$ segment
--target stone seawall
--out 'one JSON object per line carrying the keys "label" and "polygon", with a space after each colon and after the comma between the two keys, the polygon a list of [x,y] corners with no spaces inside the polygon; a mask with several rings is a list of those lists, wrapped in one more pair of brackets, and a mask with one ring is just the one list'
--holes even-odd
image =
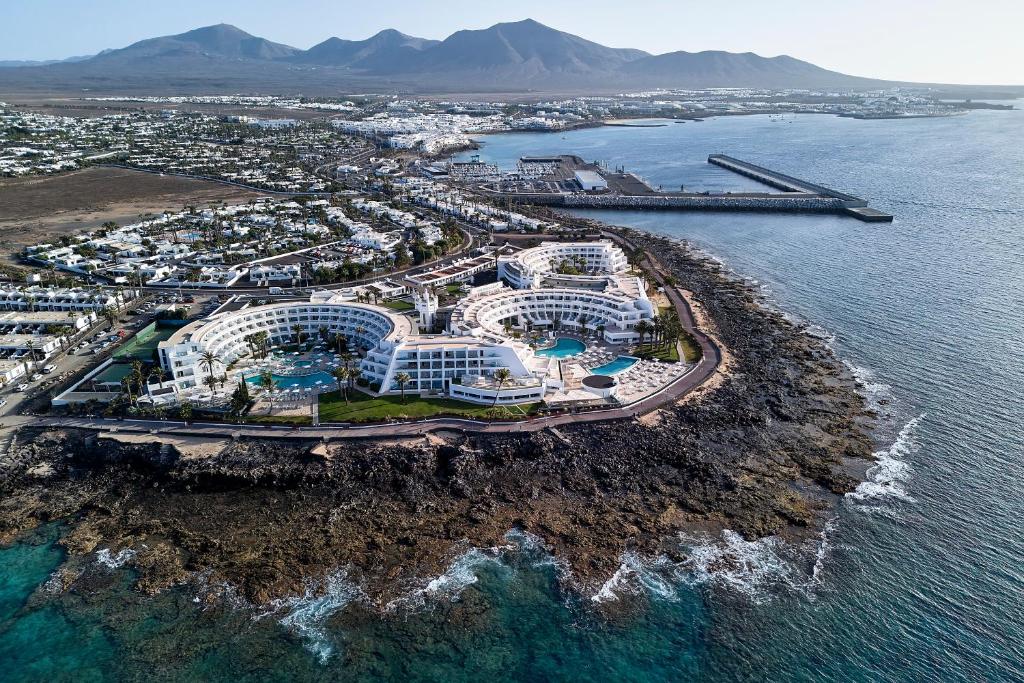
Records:
{"label": "stone seawall", "polygon": [[519,199],[535,204],[571,208],[646,210],[674,210],[683,209],[713,211],[769,211],[835,213],[845,212],[845,202],[835,198],[821,197],[761,197],[726,195],[720,196],[672,196],[666,195],[644,196],[597,195],[530,195]]}

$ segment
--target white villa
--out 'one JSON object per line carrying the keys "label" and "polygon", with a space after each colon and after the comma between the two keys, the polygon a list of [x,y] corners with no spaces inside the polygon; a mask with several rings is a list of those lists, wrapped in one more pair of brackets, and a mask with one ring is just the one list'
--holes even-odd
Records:
{"label": "white villa", "polygon": [[0,288],[0,310],[57,311],[100,311],[108,307],[119,308],[136,294],[132,291],[94,290],[79,288],[65,288],[30,286]]}

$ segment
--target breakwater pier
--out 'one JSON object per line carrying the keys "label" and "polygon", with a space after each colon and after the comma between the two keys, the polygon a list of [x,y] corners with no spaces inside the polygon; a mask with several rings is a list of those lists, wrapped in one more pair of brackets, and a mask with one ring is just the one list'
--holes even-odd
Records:
{"label": "breakwater pier", "polygon": [[[587,209],[730,211],[831,213],[850,216],[866,222],[891,222],[894,216],[870,207],[866,200],[822,185],[797,178],[723,154],[712,154],[706,159],[709,163],[755,180],[777,191],[771,192],[676,192],[656,190],[634,174],[621,171],[612,172],[571,155],[545,158],[546,173],[527,181],[489,180],[475,184],[476,191],[505,200],[557,207]],[[537,162],[533,158],[522,162]]]}
{"label": "breakwater pier", "polygon": [[845,213],[867,222],[892,222],[893,216],[869,207],[867,201],[858,197],[784,174],[724,154],[713,154],[708,157],[708,162],[788,193],[810,195],[838,200]]}

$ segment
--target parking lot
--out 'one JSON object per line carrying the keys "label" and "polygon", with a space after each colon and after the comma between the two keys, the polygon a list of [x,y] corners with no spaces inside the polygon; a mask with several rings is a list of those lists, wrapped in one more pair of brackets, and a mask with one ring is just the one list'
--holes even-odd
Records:
{"label": "parking lot", "polygon": [[197,299],[188,295],[179,300],[176,292],[150,294],[131,302],[122,310],[120,319],[112,326],[104,317],[88,328],[74,335],[64,347],[43,360],[38,360],[32,373],[17,378],[0,389],[0,416],[17,412],[20,407],[47,394],[66,382],[71,377],[122,351],[132,351],[131,356],[138,352],[146,353],[157,343],[150,340],[132,350],[132,343],[137,332],[156,320],[160,313],[171,308],[185,309],[181,316],[208,315],[221,304],[216,296],[202,296]]}

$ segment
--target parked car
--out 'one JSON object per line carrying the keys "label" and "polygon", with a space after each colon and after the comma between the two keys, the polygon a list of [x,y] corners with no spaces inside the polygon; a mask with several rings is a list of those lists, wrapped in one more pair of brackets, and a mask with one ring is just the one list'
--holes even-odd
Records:
{"label": "parked car", "polygon": [[16,389],[17,392],[24,392],[30,387],[29,383],[21,383]]}

